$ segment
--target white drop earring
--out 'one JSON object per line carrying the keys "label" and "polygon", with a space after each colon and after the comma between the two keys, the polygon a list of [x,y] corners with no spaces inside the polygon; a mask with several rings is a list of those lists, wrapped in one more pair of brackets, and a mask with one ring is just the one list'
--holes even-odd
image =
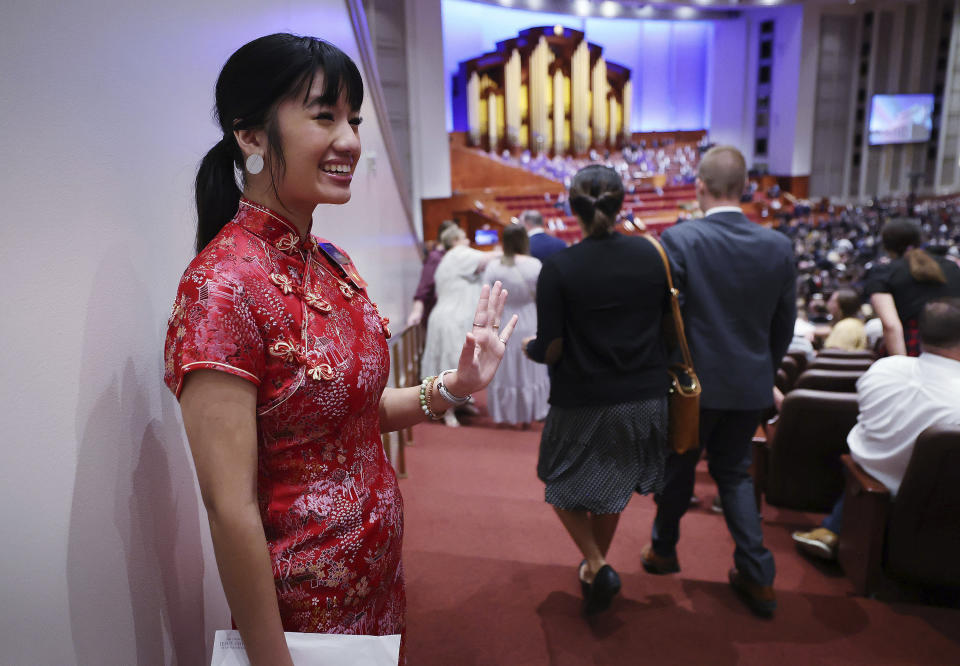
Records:
{"label": "white drop earring", "polygon": [[247,157],[245,163],[246,170],[249,174],[254,175],[258,174],[263,170],[264,162],[262,155],[254,153]]}

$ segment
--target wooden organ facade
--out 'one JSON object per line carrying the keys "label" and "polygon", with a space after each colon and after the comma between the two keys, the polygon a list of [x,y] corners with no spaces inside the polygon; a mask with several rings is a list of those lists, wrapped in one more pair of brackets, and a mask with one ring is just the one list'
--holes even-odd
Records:
{"label": "wooden organ facade", "polygon": [[518,37],[499,42],[495,51],[461,62],[454,87],[454,116],[465,120],[470,144],[492,152],[528,150],[535,154],[582,154],[593,148],[619,148],[630,137],[629,124],[632,94],[630,70],[604,58],[601,47],[587,41],[583,32],[560,26],[530,28],[519,33]]}

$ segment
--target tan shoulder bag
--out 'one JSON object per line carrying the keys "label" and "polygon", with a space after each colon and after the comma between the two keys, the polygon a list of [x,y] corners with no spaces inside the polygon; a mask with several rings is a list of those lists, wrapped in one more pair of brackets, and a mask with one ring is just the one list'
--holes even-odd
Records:
{"label": "tan shoulder bag", "polygon": [[644,237],[657,249],[665,268],[667,283],[671,300],[671,307],[676,337],[682,353],[682,363],[673,364],[668,367],[670,382],[668,393],[668,411],[669,415],[668,436],[669,445],[676,453],[681,454],[699,447],[699,399],[701,391],[700,383],[694,369],[685,334],[678,296],[680,292],[673,286],[669,260],[661,244],[653,237],[645,234]]}

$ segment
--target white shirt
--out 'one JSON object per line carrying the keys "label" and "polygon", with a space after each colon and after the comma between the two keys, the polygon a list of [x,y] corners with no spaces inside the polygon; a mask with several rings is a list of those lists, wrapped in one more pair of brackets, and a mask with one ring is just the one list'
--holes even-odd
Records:
{"label": "white shirt", "polygon": [[865,323],[865,333],[867,337],[868,348],[873,349],[878,341],[883,335],[882,323],[879,317],[875,317]]}
{"label": "white shirt", "polygon": [[539,234],[545,233],[545,231],[543,227],[535,227],[529,230],[528,231],[528,237]]}
{"label": "white shirt", "polygon": [[704,217],[707,217],[714,214],[721,213],[734,212],[742,214],[742,209],[738,206],[717,206],[710,209],[705,212]]}
{"label": "white shirt", "polygon": [[960,425],[960,362],[928,352],[917,358],[899,355],[877,360],[857,382],[859,414],[857,423],[849,434],[847,440],[852,456],[864,469],[887,487],[892,495],[896,495],[910,459],[916,438],[924,430],[933,425]]}

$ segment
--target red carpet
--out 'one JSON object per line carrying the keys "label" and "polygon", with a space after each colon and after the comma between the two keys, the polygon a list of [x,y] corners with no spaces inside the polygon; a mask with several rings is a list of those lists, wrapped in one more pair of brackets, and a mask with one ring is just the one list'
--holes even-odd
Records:
{"label": "red carpet", "polygon": [[580,595],[575,568],[581,557],[543,497],[543,486],[534,476],[540,428],[525,432],[497,428],[484,416],[468,419],[459,430],[431,424],[415,428],[415,445],[407,449],[408,479],[400,481],[406,504],[405,561],[408,597],[408,656],[410,665],[622,665],[751,664],[776,666],[826,664],[960,664],[960,610],[888,603],[852,596],[851,587],[837,567],[811,562],[794,551],[790,531],[813,524],[820,517],[765,508],[765,537],[776,558],[779,611],[773,620],[756,619],[734,596],[725,580],[734,548],[721,516],[708,510],[715,489],[704,468],[698,475],[697,493],[704,503],[684,517],[679,553],[682,572],[668,577],[644,574],[638,552],[647,543],[654,507],[651,497],[635,496],[623,516],[608,559],[623,579],[623,592],[608,612],[589,622],[580,615]]}

